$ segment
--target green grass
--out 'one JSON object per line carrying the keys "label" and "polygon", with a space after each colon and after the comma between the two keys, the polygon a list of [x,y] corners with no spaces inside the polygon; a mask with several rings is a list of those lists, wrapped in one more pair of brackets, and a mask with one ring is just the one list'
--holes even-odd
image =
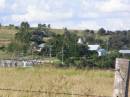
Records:
{"label": "green grass", "polygon": [[9,60],[12,56],[12,54],[10,53],[5,52],[1,50],[0,51],[0,59],[8,59],[9,57]]}
{"label": "green grass", "polygon": [[110,37],[110,35],[100,35],[96,34],[96,39],[102,39],[100,40],[107,41]]}

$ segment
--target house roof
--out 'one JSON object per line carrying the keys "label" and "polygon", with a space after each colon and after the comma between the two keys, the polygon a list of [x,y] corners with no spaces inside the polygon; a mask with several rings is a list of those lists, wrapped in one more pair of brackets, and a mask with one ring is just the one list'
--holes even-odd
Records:
{"label": "house roof", "polygon": [[100,47],[100,45],[88,45],[89,49],[89,50],[94,51],[98,50]]}
{"label": "house roof", "polygon": [[130,50],[119,50],[119,53],[126,54],[130,54]]}
{"label": "house roof", "polygon": [[82,38],[79,38],[77,43],[79,44],[83,44],[83,42]]}
{"label": "house roof", "polygon": [[38,46],[38,47],[43,48],[45,47],[45,44],[43,43],[39,45]]}

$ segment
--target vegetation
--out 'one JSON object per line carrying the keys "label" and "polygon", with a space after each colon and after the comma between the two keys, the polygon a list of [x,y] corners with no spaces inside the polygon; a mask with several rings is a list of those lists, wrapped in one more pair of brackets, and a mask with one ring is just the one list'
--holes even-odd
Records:
{"label": "vegetation", "polygon": [[[12,24],[6,27],[1,26],[0,24],[0,59],[4,58],[5,59],[9,58],[20,57],[21,53],[24,57],[30,58],[33,56],[40,58],[44,58],[44,60],[54,60],[51,64],[47,64],[48,67],[42,67],[43,65],[41,63],[41,67],[23,68],[0,68],[0,74],[1,78],[0,83],[0,87],[7,88],[17,89],[30,90],[36,90],[54,92],[59,92],[85,94],[89,94],[105,96],[111,96],[113,87],[114,72],[109,70],[114,67],[115,57],[121,57],[117,50],[124,49],[130,49],[130,31],[116,31],[114,32],[110,31],[106,31],[103,27],[97,31],[86,29],[88,30],[68,30],[67,28],[61,29],[52,29],[50,24],[38,24],[38,27],[34,28],[30,27],[29,22],[22,22],[18,28]],[[46,97],[71,97],[75,95],[69,96],[52,94],[24,93],[14,92],[0,91],[0,96],[5,97],[37,97],[35,96],[41,97],[45,96]],[[90,51],[87,44],[99,44],[101,47],[106,49],[108,53],[103,56],[98,56],[96,51]],[[82,42],[77,44],[78,38],[81,38]],[[5,44],[1,42],[4,40],[9,42]],[[40,51],[40,45],[42,49]],[[37,51],[33,51],[34,48]]]}
{"label": "vegetation", "polygon": [[[1,33],[0,39],[4,39],[8,38],[8,43],[5,47],[5,45],[1,45],[0,48],[2,50],[4,50],[4,52],[8,52],[8,54],[12,53],[14,55],[18,55],[22,54],[28,56],[32,55],[37,56],[50,58],[53,57],[58,59],[62,62],[61,63],[57,65],[61,66],[73,67],[81,68],[90,67],[107,68],[113,68],[114,61],[116,57],[120,57],[120,55],[117,50],[124,49],[129,49],[130,47],[129,42],[130,44],[130,31],[116,31],[114,32],[105,30],[104,28],[101,28],[97,31],[87,29],[85,30],[68,30],[67,28],[61,29],[52,29],[50,24],[38,24],[38,27],[33,28],[31,27],[30,26],[28,22],[22,22],[20,26],[18,27],[17,27],[12,24],[6,27],[1,26],[0,31],[0,35]],[[97,52],[89,51],[88,44],[98,44],[103,48],[107,50],[108,54],[105,56],[100,56],[100,58],[97,54]],[[82,44],[78,44],[77,42],[80,37],[82,40]],[[5,34],[3,28],[4,29],[9,29]],[[43,48],[38,47],[43,45]],[[10,38],[6,36],[11,35]],[[8,31],[11,31],[10,34]],[[14,28],[14,32],[12,32],[13,30]],[[8,35],[6,35],[7,32]]]}
{"label": "vegetation", "polygon": [[[112,96],[114,77],[114,72],[107,70],[109,71],[103,70],[78,70],[73,68],[69,69],[63,69],[48,67],[41,67],[39,68],[1,68],[0,71],[1,80],[0,81],[1,84],[0,85],[1,88],[6,88],[17,89],[42,91],[57,92],[73,93],[80,94],[84,94],[102,96]],[[30,93],[18,92],[4,91],[0,91],[0,95],[3,97],[46,97],[70,97],[75,96],[73,97],[78,97],[80,96],[68,95],[64,95],[48,94]]]}

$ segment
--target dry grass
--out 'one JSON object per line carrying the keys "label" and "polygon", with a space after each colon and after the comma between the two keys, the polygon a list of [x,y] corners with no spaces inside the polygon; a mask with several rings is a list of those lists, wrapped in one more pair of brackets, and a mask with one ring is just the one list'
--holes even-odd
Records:
{"label": "dry grass", "polygon": [[[1,76],[0,83],[0,87],[3,88],[23,89],[36,90],[44,90],[54,92],[65,92],[74,93],[85,94],[104,95],[111,96],[113,87],[113,80],[114,76],[113,72],[109,71],[99,70],[84,70],[66,69],[60,69],[43,67],[41,68],[1,68],[0,71],[0,78]],[[46,94],[30,93],[8,92],[4,91],[0,91],[0,97],[79,97],[81,96],[77,96],[71,95],[73,96],[64,95]]]}
{"label": "dry grass", "polygon": [[2,28],[0,28],[0,39],[4,39],[5,41],[5,39],[9,40],[13,38],[15,33],[18,31],[14,29]]}
{"label": "dry grass", "polygon": [[10,42],[14,37],[14,36],[17,31],[18,30],[6,28],[0,28],[0,47],[2,45],[6,45],[10,43]]}

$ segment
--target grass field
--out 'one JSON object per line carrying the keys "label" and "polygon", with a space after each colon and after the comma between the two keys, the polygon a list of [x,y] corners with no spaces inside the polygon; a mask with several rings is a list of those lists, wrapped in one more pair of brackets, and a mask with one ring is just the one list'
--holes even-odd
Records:
{"label": "grass field", "polygon": [[1,45],[5,45],[9,43],[10,43],[10,42],[14,37],[14,36],[17,31],[16,29],[2,28],[0,28],[0,47]]}
{"label": "grass field", "polygon": [[[55,92],[59,92],[84,94],[100,95],[105,96],[111,96],[112,94],[113,87],[114,73],[108,70],[109,71],[101,70],[85,70],[67,69],[59,69],[48,67],[40,68],[0,68],[0,88],[9,88],[16,89],[33,90],[37,90]],[[66,95],[46,94],[30,93],[18,92],[4,91],[0,91],[0,97],[81,97],[79,96],[73,96],[75,95],[70,96]]]}
{"label": "grass field", "polygon": [[0,28],[0,39],[5,39],[9,40],[13,38],[15,33],[18,31],[14,29],[4,28]]}

